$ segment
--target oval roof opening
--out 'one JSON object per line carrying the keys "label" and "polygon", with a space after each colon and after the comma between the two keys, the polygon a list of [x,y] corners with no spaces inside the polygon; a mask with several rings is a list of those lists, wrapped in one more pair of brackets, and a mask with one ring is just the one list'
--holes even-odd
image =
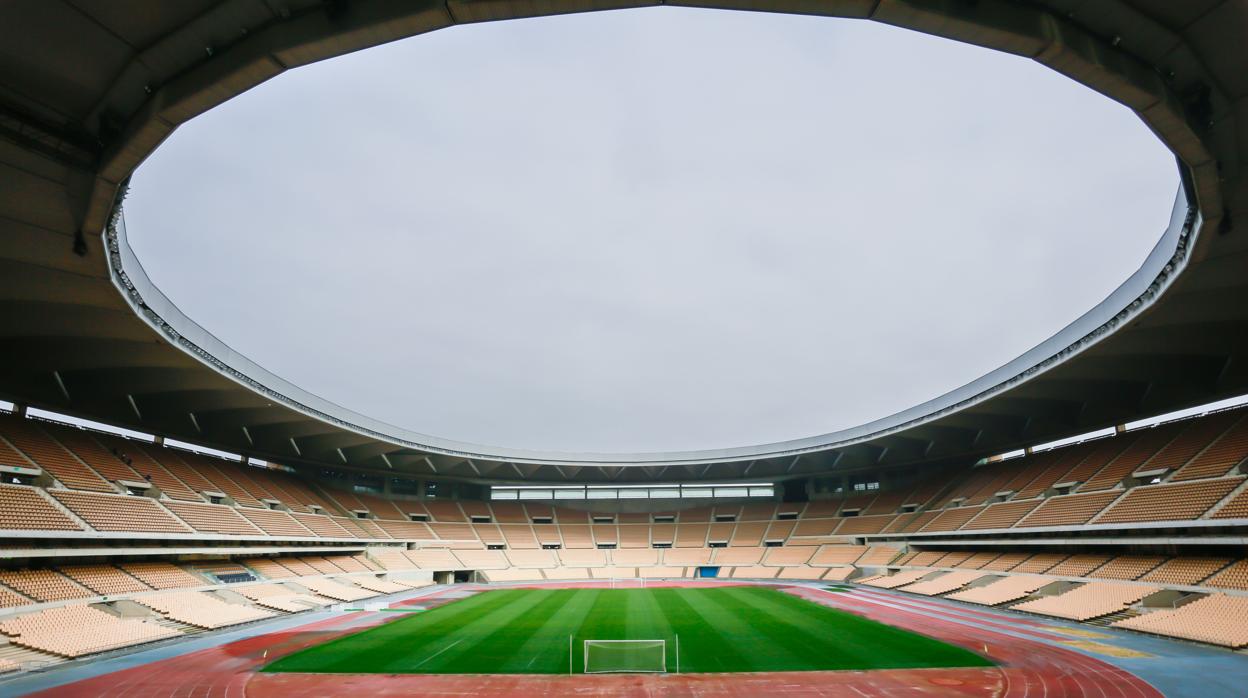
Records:
{"label": "oval roof opening", "polygon": [[189,316],[253,361],[314,394],[384,422],[440,437],[509,448],[607,452],[672,451],[749,445],[828,433],[892,414],[967,383],[1035,346],[1097,303],[1138,268],[1166,226],[1178,178],[1173,157],[1129,110],[1031,61],[881,25],[824,18],[669,8],[653,8],[456,27],[290,71],[181,127],[135,174],[126,208],[129,240],[153,281]]}

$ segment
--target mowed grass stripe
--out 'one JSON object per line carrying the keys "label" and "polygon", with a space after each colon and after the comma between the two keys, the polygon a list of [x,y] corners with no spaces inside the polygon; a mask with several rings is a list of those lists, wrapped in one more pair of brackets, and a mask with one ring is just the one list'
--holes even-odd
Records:
{"label": "mowed grass stripe", "polygon": [[834,631],[845,617],[855,620],[863,632],[837,637],[835,644],[836,651],[842,656],[847,668],[869,661],[882,668],[897,668],[888,663],[896,658],[904,658],[904,667],[915,667],[914,659],[906,657],[908,653],[918,651],[929,663],[925,667],[964,666],[987,666],[989,662],[973,652],[930,638],[833,609],[829,609],[812,601],[787,594],[767,594],[758,592],[767,590],[755,587],[741,587],[726,590],[742,604],[750,607],[765,617],[787,616],[793,619],[794,625],[821,637]]}
{"label": "mowed grass stripe", "polygon": [[[770,640],[788,651],[789,657],[774,657],[772,661],[788,670],[808,670],[833,664],[835,668],[846,668],[860,665],[870,658],[853,651],[852,638],[834,636],[839,630],[833,618],[821,613],[808,615],[795,608],[784,598],[773,598],[770,594],[760,597],[747,588],[736,588],[719,601],[727,607],[736,608],[745,622],[759,627]],[[784,628],[767,623],[767,618],[784,617],[790,620]]]}
{"label": "mowed grass stripe", "polygon": [[[514,644],[532,633],[525,630],[525,618],[534,618],[534,590],[508,590],[506,603],[494,609],[487,617],[470,620],[459,628],[442,636],[437,646],[426,646],[424,655],[410,669],[410,659],[401,653],[395,653],[391,662],[386,665],[385,672],[401,673],[418,669],[421,673],[475,673],[483,663],[491,666],[516,650]],[[547,603],[547,612],[556,606],[551,603]]]}
{"label": "mowed grass stripe", "polygon": [[[582,588],[572,592],[571,599],[560,608],[559,612],[548,619],[539,632],[527,641],[524,651],[533,653],[540,652],[550,657],[549,664],[552,673],[569,671],[569,637],[582,627],[591,613],[597,599],[597,591]],[[577,652],[573,651],[570,657],[575,658]],[[526,671],[534,668],[526,667]]]}
{"label": "mowed grass stripe", "polygon": [[593,592],[586,589],[579,589],[568,596],[554,596],[530,589],[521,600],[525,608],[524,614],[516,621],[494,631],[477,646],[474,654],[458,654],[456,661],[447,663],[439,672],[456,673],[471,673],[479,670],[480,663],[489,662],[497,673],[523,674],[528,673],[563,673],[568,671],[568,627],[580,627],[593,604]]}
{"label": "mowed grass stripe", "polygon": [[332,673],[352,673],[361,671],[360,656],[370,657],[366,673],[381,672],[381,665],[399,643],[409,643],[414,650],[416,645],[409,640],[415,627],[419,627],[421,646],[469,624],[509,602],[506,595],[480,594],[421,613],[415,613],[361,632],[339,638],[288,656],[266,667],[265,671],[290,671]]}
{"label": "mowed grass stripe", "polygon": [[662,639],[668,641],[668,669],[675,670],[675,636],[679,634],[681,672],[721,672],[964,666],[987,666],[991,664],[972,652],[760,586],[707,588],[536,590],[509,589],[488,592],[297,652],[266,667],[265,671],[336,673],[564,673],[568,671],[568,635],[573,636],[573,672],[582,672],[584,639]]}
{"label": "mowed grass stripe", "polygon": [[[747,637],[746,644],[738,649],[743,664],[738,665],[737,671],[763,670],[756,668],[764,666],[772,670],[808,670],[819,666],[818,655],[813,651],[809,662],[805,657],[807,643],[823,644],[815,638],[798,637],[799,633],[791,622],[778,626],[775,617],[762,618],[735,602],[726,594],[690,597],[690,605],[701,613],[706,620],[706,626],[716,630],[716,642],[707,646],[708,651],[721,651],[724,645],[740,644]],[[710,639],[703,633],[687,641],[683,647],[682,668],[691,671],[709,671],[701,667],[706,655],[700,645]],[[717,668],[720,671],[732,669]]]}
{"label": "mowed grass stripe", "polygon": [[631,612],[628,617],[627,635],[625,639],[642,639],[665,640],[666,664],[669,670],[675,670],[675,637],[677,632],[672,626],[665,612],[658,602],[656,594],[629,594]]}
{"label": "mowed grass stripe", "polygon": [[678,593],[681,589],[661,589],[655,591],[656,598],[677,634],[682,635],[681,668],[682,672],[721,672],[748,671],[753,662],[750,656],[750,648],[740,643],[752,641],[754,636],[752,632],[732,638],[724,635],[725,627],[717,624],[717,619],[706,615],[691,602],[700,595]]}

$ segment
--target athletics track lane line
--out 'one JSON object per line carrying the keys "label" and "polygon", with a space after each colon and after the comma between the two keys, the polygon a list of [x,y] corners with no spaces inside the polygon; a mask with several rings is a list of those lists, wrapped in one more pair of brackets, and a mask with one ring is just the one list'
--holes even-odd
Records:
{"label": "athletics track lane line", "polygon": [[[1004,669],[1008,673],[1011,668],[1023,670],[1025,682],[1021,694],[1011,685],[1009,695],[1031,695],[1033,679],[1039,681],[1043,694],[1048,695],[1053,688],[1056,695],[1115,695],[1131,698],[1138,696],[1161,696],[1159,692],[1144,680],[1116,666],[1070,649],[985,629],[986,625],[1053,642],[1055,638],[1019,628],[993,623],[982,624],[948,613],[946,609],[931,607],[922,610],[893,603],[895,597],[875,594],[834,593],[811,587],[792,587],[793,590],[809,590],[797,595],[931,636],[935,628],[938,634],[951,638],[958,644],[978,651],[990,637],[997,645],[990,657],[1010,663]],[[1030,646],[1021,656],[1015,656],[1013,651],[1020,642]],[[1003,649],[1011,650],[1001,657]]]}

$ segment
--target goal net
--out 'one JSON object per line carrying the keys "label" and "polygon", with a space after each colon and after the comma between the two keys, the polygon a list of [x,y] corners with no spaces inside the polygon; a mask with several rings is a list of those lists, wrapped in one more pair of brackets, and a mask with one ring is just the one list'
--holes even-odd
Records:
{"label": "goal net", "polygon": [[603,673],[666,672],[666,640],[584,640],[584,673]]}

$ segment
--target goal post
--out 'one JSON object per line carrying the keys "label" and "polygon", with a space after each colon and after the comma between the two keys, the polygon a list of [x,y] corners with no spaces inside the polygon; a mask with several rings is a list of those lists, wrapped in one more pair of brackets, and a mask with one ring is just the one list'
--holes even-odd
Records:
{"label": "goal post", "polygon": [[666,640],[587,640],[583,641],[584,655],[584,673],[667,673]]}

